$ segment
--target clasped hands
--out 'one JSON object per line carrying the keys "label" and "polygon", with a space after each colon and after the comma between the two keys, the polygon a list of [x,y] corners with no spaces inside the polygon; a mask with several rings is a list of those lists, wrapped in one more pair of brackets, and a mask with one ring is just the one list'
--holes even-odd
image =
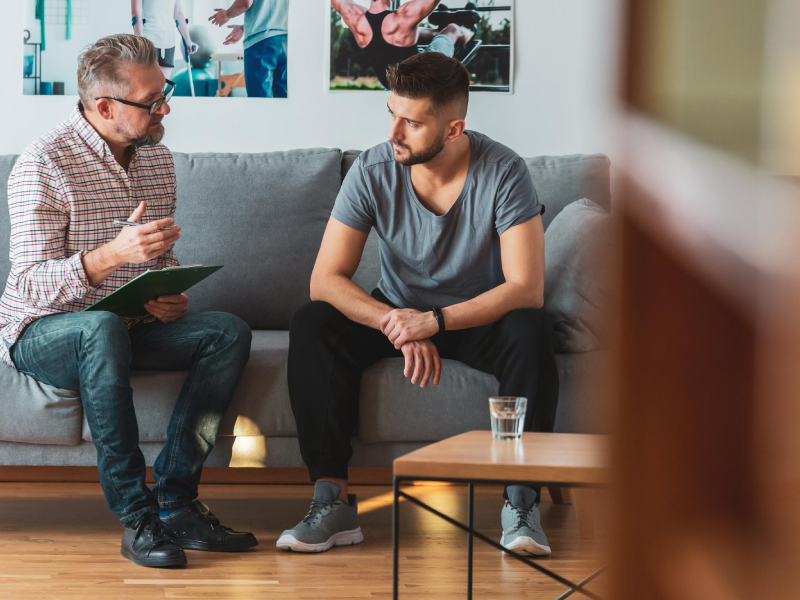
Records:
{"label": "clasped hands", "polygon": [[413,309],[393,309],[386,313],[380,320],[380,328],[382,332],[394,346],[402,352],[405,360],[404,377],[411,377],[411,382],[414,386],[419,382],[422,389],[432,380],[434,385],[438,385],[441,373],[441,360],[436,347],[429,338],[439,331],[438,324],[432,311],[424,313]]}

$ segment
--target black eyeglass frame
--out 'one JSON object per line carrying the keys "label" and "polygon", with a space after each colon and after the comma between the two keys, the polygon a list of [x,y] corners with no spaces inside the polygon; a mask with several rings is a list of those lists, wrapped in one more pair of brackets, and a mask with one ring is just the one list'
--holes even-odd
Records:
{"label": "black eyeglass frame", "polygon": [[161,98],[150,104],[146,104],[134,102],[127,100],[114,97],[95,97],[94,100],[104,99],[108,99],[116,101],[126,105],[132,106],[148,110],[150,116],[151,115],[155,114],[160,108],[164,102],[169,102],[173,95],[176,85],[173,81],[166,79],[166,83],[170,86],[163,94]]}

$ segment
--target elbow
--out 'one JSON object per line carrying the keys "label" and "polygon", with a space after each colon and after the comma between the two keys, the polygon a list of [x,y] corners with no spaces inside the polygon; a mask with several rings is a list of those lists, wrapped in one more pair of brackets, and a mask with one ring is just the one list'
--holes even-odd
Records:
{"label": "elbow", "polygon": [[310,285],[310,299],[313,301],[318,301],[322,299],[321,296],[323,288],[322,282],[320,280],[321,278],[312,274]]}
{"label": "elbow", "polygon": [[527,286],[522,293],[522,308],[542,309],[544,305],[544,290],[540,287],[533,287]]}

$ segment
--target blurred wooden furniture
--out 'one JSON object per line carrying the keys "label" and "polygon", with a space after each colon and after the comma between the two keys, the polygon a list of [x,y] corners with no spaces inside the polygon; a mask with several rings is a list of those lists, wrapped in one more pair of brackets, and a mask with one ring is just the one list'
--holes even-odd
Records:
{"label": "blurred wooden furniture", "polygon": [[618,401],[614,441],[614,558],[617,565],[611,595],[620,600],[667,600],[800,598],[797,563],[800,552],[800,459],[800,195],[795,187],[770,174],[762,133],[775,115],[765,115],[764,101],[770,61],[776,50],[770,30],[786,1],[769,2],[772,20],[767,18],[767,0],[739,3],[656,0],[628,3],[628,37],[623,51],[624,165],[617,194],[621,229],[619,334],[614,398]]}

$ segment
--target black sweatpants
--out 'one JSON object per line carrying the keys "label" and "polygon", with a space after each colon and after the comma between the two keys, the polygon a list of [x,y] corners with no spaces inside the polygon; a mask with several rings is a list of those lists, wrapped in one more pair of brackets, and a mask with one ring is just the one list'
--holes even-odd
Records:
{"label": "black sweatpants", "polygon": [[[292,319],[288,363],[288,386],[302,454],[312,481],[325,477],[348,479],[348,461],[352,457],[351,439],[357,428],[361,376],[364,369],[385,358],[403,356],[382,332],[352,321],[327,302],[313,301],[301,307]],[[496,323],[471,329],[446,331],[431,338],[441,357],[460,361],[473,368],[495,375],[499,382],[499,395],[527,397],[528,401],[525,431],[552,432],[554,427],[558,396],[558,377],[553,348],[552,331],[544,309],[521,309],[510,312]],[[386,302],[376,290],[375,296]]]}

